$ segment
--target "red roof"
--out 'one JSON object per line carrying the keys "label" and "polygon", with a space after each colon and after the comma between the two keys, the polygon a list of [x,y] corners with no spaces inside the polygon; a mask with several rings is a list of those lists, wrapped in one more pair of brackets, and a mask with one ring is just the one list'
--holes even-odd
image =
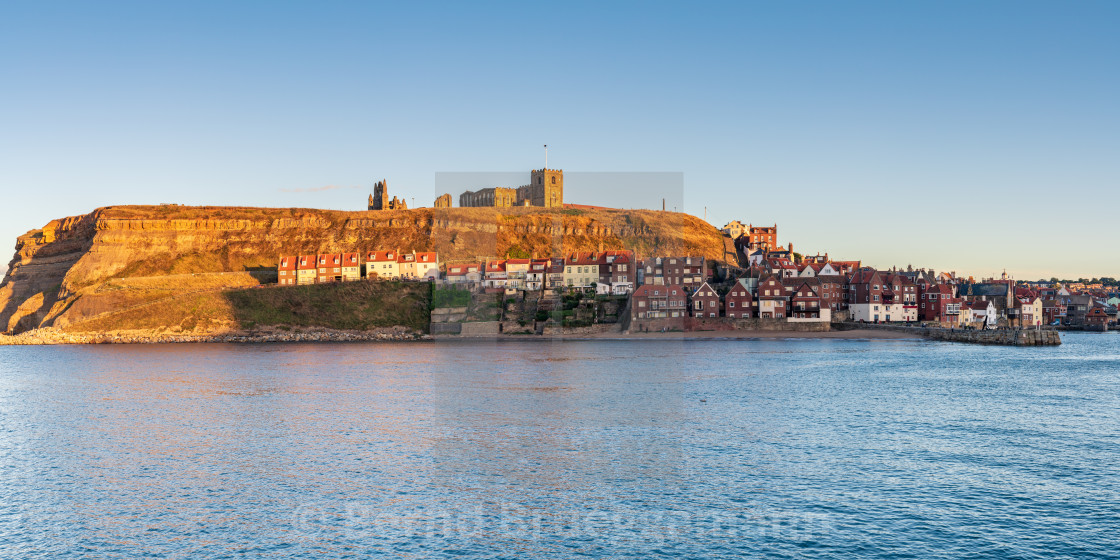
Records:
{"label": "red roof", "polygon": [[296,270],[297,259],[295,256],[281,256],[279,260],[278,270]]}
{"label": "red roof", "polygon": [[396,262],[398,254],[396,251],[372,251],[367,254],[366,260],[374,262]]}
{"label": "red roof", "polygon": [[597,255],[594,253],[572,253],[566,260],[566,265],[596,265],[600,264]]}
{"label": "red roof", "polygon": [[470,273],[474,272],[476,273],[482,269],[482,265],[475,263],[466,264],[449,265],[447,271],[447,276],[464,276]]}
{"label": "red roof", "polygon": [[341,266],[342,253],[333,253],[331,254],[319,254],[316,261],[318,267],[324,267]]}

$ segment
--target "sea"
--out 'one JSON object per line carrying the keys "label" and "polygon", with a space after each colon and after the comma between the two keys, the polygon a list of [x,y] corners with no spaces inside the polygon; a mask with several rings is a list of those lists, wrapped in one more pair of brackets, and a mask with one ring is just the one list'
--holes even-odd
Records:
{"label": "sea", "polygon": [[918,340],[770,339],[746,340],[484,340],[428,343],[204,344],[0,347],[0,558],[668,558],[1071,559],[1120,558],[1120,334],[1065,333],[1063,346],[1044,348],[978,346]]}

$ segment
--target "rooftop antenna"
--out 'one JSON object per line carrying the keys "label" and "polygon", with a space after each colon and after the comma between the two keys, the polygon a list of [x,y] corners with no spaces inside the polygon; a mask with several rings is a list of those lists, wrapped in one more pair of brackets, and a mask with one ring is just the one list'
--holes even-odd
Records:
{"label": "rooftop antenna", "polygon": [[546,143],[544,146],[544,168],[547,169],[548,161],[548,147]]}

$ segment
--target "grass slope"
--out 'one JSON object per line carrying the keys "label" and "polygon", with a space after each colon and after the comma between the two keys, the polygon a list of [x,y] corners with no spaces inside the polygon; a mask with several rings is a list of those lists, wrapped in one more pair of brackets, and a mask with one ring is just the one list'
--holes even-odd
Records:
{"label": "grass slope", "polygon": [[335,284],[281,287],[277,286],[229,291],[224,294],[231,306],[234,318],[245,329],[263,326],[321,327],[345,330],[369,330],[384,327],[402,326],[421,332],[429,332],[432,284],[422,283],[361,281]]}

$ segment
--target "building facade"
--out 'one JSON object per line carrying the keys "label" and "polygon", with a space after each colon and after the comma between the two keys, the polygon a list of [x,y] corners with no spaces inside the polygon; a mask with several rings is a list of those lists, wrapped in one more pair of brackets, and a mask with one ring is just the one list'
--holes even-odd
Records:
{"label": "building facade", "polygon": [[672,330],[679,330],[683,328],[688,311],[688,297],[681,286],[663,286],[645,285],[636,289],[631,298],[631,331]]}
{"label": "building facade", "polygon": [[681,285],[691,288],[697,287],[706,280],[706,265],[704,257],[682,256],[684,257],[655,257],[643,260],[640,269],[642,273],[640,283],[655,285]]}
{"label": "building facade", "polygon": [[777,227],[775,223],[772,227],[755,226],[751,224],[747,226],[746,235],[747,237],[745,246],[750,249],[761,249],[765,251],[773,251],[779,248],[777,237]]}
{"label": "building facade", "polygon": [[743,319],[752,317],[753,297],[748,284],[743,279],[739,279],[731,288],[725,297],[724,309],[724,313],[726,317],[734,319]]}
{"label": "building facade", "polygon": [[718,293],[707,282],[703,282],[692,295],[690,309],[693,317],[702,318],[716,318],[720,316],[720,298]]}
{"label": "building facade", "polygon": [[297,258],[288,256],[282,256],[279,260],[277,269],[278,271],[278,284],[283,285],[297,285]]}

